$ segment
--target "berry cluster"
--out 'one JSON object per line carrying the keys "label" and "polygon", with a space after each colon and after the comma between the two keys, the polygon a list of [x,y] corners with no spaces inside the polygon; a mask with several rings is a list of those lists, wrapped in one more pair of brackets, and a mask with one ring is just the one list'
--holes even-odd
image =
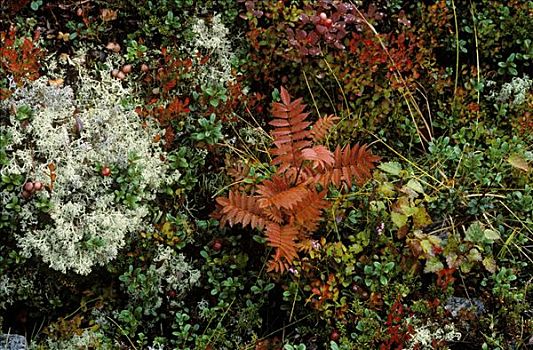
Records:
{"label": "berry cluster", "polygon": [[38,181],[32,182],[33,181],[29,181],[24,184],[23,188],[22,195],[23,198],[28,199],[36,192],[41,191],[44,187],[42,183],[43,182]]}

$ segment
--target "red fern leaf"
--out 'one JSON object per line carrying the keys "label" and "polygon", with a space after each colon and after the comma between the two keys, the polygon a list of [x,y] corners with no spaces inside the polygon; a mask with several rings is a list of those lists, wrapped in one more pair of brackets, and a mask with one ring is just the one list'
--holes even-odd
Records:
{"label": "red fern leaf", "polygon": [[327,191],[322,191],[319,193],[310,189],[305,199],[296,206],[292,211],[292,216],[291,221],[304,232],[311,233],[317,229],[322,216],[322,210],[328,207],[330,203],[324,199]]}
{"label": "red fern leaf", "polygon": [[265,226],[265,220],[262,216],[262,213],[257,203],[257,198],[236,192],[230,191],[228,198],[218,197],[216,200],[221,207],[219,211],[220,223],[223,227],[227,222],[231,228],[234,224],[241,223],[245,228],[248,224],[253,228],[261,228]]}
{"label": "red fern leaf", "polygon": [[297,243],[299,232],[296,227],[289,225],[285,225],[281,226],[277,224],[267,224],[266,239],[269,245],[277,250],[273,259],[275,261],[283,261],[289,264],[298,256],[297,251]]}
{"label": "red fern leaf", "polygon": [[271,133],[274,140],[275,148],[270,151],[274,157],[272,163],[279,166],[279,172],[283,172],[292,167],[296,168],[300,167],[303,161],[301,152],[303,148],[311,147],[310,132],[307,128],[312,124],[307,121],[308,113],[304,113],[306,105],[302,103],[302,98],[291,101],[291,97],[285,89],[281,86],[281,94],[282,102],[273,104],[272,112],[274,119],[268,123],[276,128]]}
{"label": "red fern leaf", "polygon": [[321,145],[317,145],[312,147],[303,149],[302,152],[302,159],[313,161],[314,167],[323,168],[327,165],[333,165],[335,161],[332,152],[328,150],[325,146]]}
{"label": "red fern leaf", "polygon": [[266,208],[270,206],[274,206],[279,209],[283,208],[286,209],[291,210],[293,206],[304,199],[308,191],[305,186],[305,184],[301,184],[295,187],[288,183],[287,179],[285,177],[277,176],[273,176],[272,180],[266,180],[263,184],[258,186],[257,193],[259,194],[259,198],[258,202],[259,208]]}
{"label": "red fern leaf", "polygon": [[313,142],[321,142],[326,136],[329,132],[334,123],[341,118],[339,118],[333,115],[329,115],[318,119],[313,126],[311,130],[311,137]]}
{"label": "red fern leaf", "polygon": [[361,145],[358,144],[352,147],[348,145],[341,149],[338,145],[334,153],[335,162],[332,167],[327,167],[324,173],[319,178],[321,183],[325,186],[331,183],[338,187],[342,182],[346,183],[348,187],[352,187],[352,179],[354,179],[358,185],[363,185],[367,180],[371,178],[371,170],[375,168],[375,164],[380,160],[380,157],[374,155],[367,149],[368,145]]}

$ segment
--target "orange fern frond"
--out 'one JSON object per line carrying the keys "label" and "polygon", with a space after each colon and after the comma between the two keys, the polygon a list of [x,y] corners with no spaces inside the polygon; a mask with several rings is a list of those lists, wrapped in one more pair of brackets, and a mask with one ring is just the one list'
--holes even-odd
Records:
{"label": "orange fern frond", "polygon": [[283,273],[289,269],[291,265],[285,261],[280,259],[281,260],[276,260],[276,256],[273,256],[272,259],[267,262],[267,272],[271,272],[273,271],[279,273]]}
{"label": "orange fern frond", "polygon": [[[360,185],[372,177],[371,172],[380,158],[369,151],[367,145],[338,146],[333,153],[325,146],[319,144],[326,136],[338,118],[332,115],[319,118],[312,128],[305,110],[306,106],[301,98],[293,100],[285,88],[281,87],[281,102],[273,104],[272,113],[274,118],[269,124],[273,126],[271,134],[273,138],[273,145],[269,152],[272,157],[271,165],[277,166],[277,171],[269,180],[261,179],[257,185],[253,185],[253,190],[240,185],[248,177],[249,167],[236,165],[228,172],[236,181],[227,198],[223,197],[217,198],[217,210],[211,215],[220,220],[221,225],[229,224],[231,226],[238,223],[263,230],[268,245],[274,248],[275,252],[268,264],[268,271],[285,272],[298,256],[298,252],[312,249],[314,242],[309,239],[311,234],[318,229],[324,210],[331,204],[326,198],[329,185],[351,187],[354,182]],[[324,188],[317,192],[318,183]]]}
{"label": "orange fern frond", "polygon": [[276,249],[273,259],[275,261],[283,261],[289,264],[298,256],[297,251],[297,243],[299,232],[297,228],[291,225],[285,225],[281,226],[277,224],[272,223],[267,225],[266,236],[267,241],[270,246]]}
{"label": "orange fern frond", "polygon": [[325,186],[331,183],[338,187],[342,182],[346,183],[348,187],[352,187],[352,180],[353,178],[358,185],[363,185],[367,180],[371,178],[371,170],[375,168],[375,163],[379,161],[380,157],[374,155],[368,150],[368,146],[356,144],[354,147],[347,145],[341,149],[338,145],[334,153],[335,162],[332,167],[327,167],[325,171],[320,177],[320,182]]}
{"label": "orange fern frond", "polygon": [[283,214],[281,210],[275,206],[270,206],[268,207],[262,208],[264,215],[268,220],[278,224],[282,224],[284,220],[283,218]]}
{"label": "orange fern frond", "polygon": [[318,192],[315,190],[309,190],[305,199],[292,209],[292,223],[300,227],[303,232],[311,233],[317,230],[319,223],[322,217],[322,210],[327,208],[330,204],[329,202],[324,199],[327,191]]}
{"label": "orange fern frond", "polygon": [[322,145],[313,146],[313,147],[302,149],[302,159],[313,161],[314,165],[319,168],[323,168],[327,165],[333,165],[335,161],[333,157],[333,153],[326,148],[326,147]]}
{"label": "orange fern frond", "polygon": [[226,169],[226,173],[233,178],[234,181],[238,181],[242,180],[248,176],[250,170],[249,166],[240,162],[233,162],[232,160],[226,159],[225,161]]}
{"label": "orange fern frond", "polygon": [[308,127],[312,124],[306,120],[309,114],[304,112],[306,106],[301,98],[291,101],[291,97],[285,89],[281,86],[281,96],[282,102],[273,104],[272,112],[274,119],[268,123],[276,128],[270,133],[274,139],[275,148],[271,149],[271,153],[274,157],[272,163],[280,166],[279,172],[283,172],[290,167],[300,167],[302,162],[301,150],[311,146],[311,141],[309,138],[311,133]]}
{"label": "orange fern frond", "polygon": [[230,191],[228,198],[223,197],[219,197],[215,200],[221,207],[219,211],[220,225],[224,226],[227,222],[231,228],[234,224],[241,223],[243,227],[249,225],[253,228],[264,228],[266,221],[262,216],[262,212],[257,203],[257,198],[241,193]]}
{"label": "orange fern frond", "polygon": [[311,130],[311,137],[312,141],[316,143],[324,140],[326,136],[329,132],[331,128],[339,118],[333,115],[322,117],[317,120],[313,126]]}
{"label": "orange fern frond", "polygon": [[258,186],[257,191],[259,198],[258,202],[259,208],[266,208],[270,206],[274,206],[279,209],[283,208],[286,209],[291,210],[293,206],[304,199],[308,191],[304,184],[301,184],[295,187],[287,181],[285,177],[275,175],[271,180],[266,180],[263,184]]}

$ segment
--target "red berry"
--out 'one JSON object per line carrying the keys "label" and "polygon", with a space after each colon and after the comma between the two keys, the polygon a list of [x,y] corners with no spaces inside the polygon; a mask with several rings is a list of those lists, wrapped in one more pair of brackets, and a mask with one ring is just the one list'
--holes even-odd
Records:
{"label": "red berry", "polygon": [[328,18],[329,19],[324,20],[324,25],[327,27],[331,27],[332,25],[332,20]]}
{"label": "red berry", "polygon": [[175,298],[176,296],[176,291],[172,290],[171,290],[167,292],[167,296],[170,298]]}
{"label": "red berry", "polygon": [[214,241],[212,245],[213,250],[218,252],[219,251],[222,249],[223,245],[221,241],[217,239],[217,240]]}
{"label": "red berry", "polygon": [[327,19],[327,15],[323,12],[319,14],[319,16],[321,20],[325,20]]}
{"label": "red berry", "polygon": [[111,175],[111,169],[108,167],[106,166],[101,169],[101,175],[107,177]]}
{"label": "red berry", "polygon": [[33,183],[34,187],[34,191],[39,191],[43,189],[43,185],[42,182],[38,181],[37,181]]}
{"label": "red berry", "polygon": [[31,193],[27,191],[23,191],[22,193],[22,197],[26,199],[30,198],[31,197]]}
{"label": "red berry", "polygon": [[146,73],[147,72],[149,71],[149,66],[146,64],[142,64],[141,67],[141,71]]}
{"label": "red berry", "polygon": [[132,66],[131,64],[127,64],[122,67],[122,72],[126,74],[130,73],[132,70]]}
{"label": "red berry", "polygon": [[334,329],[331,333],[330,336],[330,340],[334,341],[338,341],[339,340],[341,335],[340,334],[338,331],[339,330]]}
{"label": "red berry", "polygon": [[25,184],[23,187],[24,190],[28,192],[30,192],[34,189],[34,185],[33,182],[30,181],[26,183]]}

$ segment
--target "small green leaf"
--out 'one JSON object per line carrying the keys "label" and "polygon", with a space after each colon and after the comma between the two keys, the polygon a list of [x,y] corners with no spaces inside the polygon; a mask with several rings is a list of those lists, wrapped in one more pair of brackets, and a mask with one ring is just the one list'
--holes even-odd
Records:
{"label": "small green leaf", "polygon": [[482,262],[484,267],[485,267],[488,272],[495,273],[497,267],[495,259],[491,256],[487,256],[489,257],[485,257]]}
{"label": "small green leaf", "polygon": [[443,269],[444,267],[443,263],[436,257],[431,257],[426,263],[424,270],[425,273],[433,272],[437,272]]}
{"label": "small green leaf", "polygon": [[401,164],[397,162],[387,162],[379,165],[378,168],[382,170],[387,173],[397,176],[399,176],[400,173],[402,169]]}
{"label": "small green leaf", "polygon": [[383,285],[387,285],[388,283],[388,281],[386,277],[382,275],[380,277],[380,283]]}
{"label": "small green leaf", "polygon": [[465,236],[465,240],[468,241],[478,244],[483,242],[485,237],[484,232],[480,223],[478,222],[474,222],[474,223],[470,225],[466,232]]}
{"label": "small green leaf", "polygon": [[490,229],[486,229],[485,228],[484,233],[485,238],[491,241],[494,241],[500,239],[501,237],[498,231]]}
{"label": "small green leaf", "polygon": [[392,212],[391,215],[392,222],[394,223],[397,228],[401,228],[403,227],[407,224],[407,220],[409,218],[405,215],[400,213],[394,212]]}
{"label": "small green leaf", "polygon": [[422,186],[417,180],[413,179],[412,179],[410,180],[409,180],[406,186],[411,189],[419,193],[423,194],[424,192],[424,190]]}

